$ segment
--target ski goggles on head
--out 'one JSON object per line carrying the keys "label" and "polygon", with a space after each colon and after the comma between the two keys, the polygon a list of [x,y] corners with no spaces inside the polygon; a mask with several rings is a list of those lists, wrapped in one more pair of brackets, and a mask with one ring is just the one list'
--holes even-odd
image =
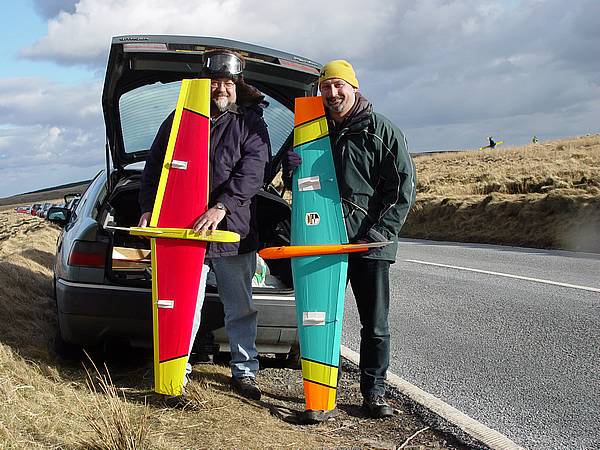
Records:
{"label": "ski goggles on head", "polygon": [[222,52],[209,52],[204,57],[204,66],[207,71],[212,74],[226,74],[235,76],[241,74],[245,65],[244,60],[232,53]]}

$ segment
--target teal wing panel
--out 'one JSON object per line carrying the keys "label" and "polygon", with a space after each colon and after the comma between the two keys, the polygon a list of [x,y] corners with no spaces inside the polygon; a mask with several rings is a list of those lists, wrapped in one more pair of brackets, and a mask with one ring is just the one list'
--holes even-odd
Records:
{"label": "teal wing panel", "polygon": [[[335,366],[339,365],[339,352],[341,337],[348,254],[292,258],[292,267],[297,307],[297,316],[302,358]],[[330,145],[329,136],[297,146],[294,150],[302,156],[302,165],[294,172],[293,183],[292,224],[291,241],[292,245],[340,244],[348,242]]]}

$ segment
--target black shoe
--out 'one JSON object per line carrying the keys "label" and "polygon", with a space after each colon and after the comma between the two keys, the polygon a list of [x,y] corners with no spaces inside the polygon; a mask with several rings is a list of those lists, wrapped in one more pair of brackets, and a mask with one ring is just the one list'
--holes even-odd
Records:
{"label": "black shoe", "polygon": [[382,418],[389,417],[393,416],[394,412],[393,408],[389,406],[385,399],[383,395],[374,395],[363,398],[363,406],[370,418]]}
{"label": "black shoe", "polygon": [[163,403],[166,407],[170,408],[179,409],[183,409],[191,403],[184,395],[177,396],[173,396],[165,395],[163,398]]}
{"label": "black shoe", "polygon": [[244,376],[242,377],[232,377],[231,382],[233,387],[236,392],[244,397],[255,400],[260,400],[261,396],[261,391],[257,385],[255,377],[249,376]]}
{"label": "black shoe", "polygon": [[301,420],[302,424],[315,424],[324,422],[333,418],[339,413],[337,409],[332,410],[306,410],[302,413]]}

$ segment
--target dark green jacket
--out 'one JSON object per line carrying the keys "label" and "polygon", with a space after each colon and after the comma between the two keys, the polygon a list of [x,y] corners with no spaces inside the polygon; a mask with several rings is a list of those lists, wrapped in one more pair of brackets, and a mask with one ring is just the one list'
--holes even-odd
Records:
{"label": "dark green jacket", "polygon": [[350,243],[363,238],[372,241],[390,240],[395,243],[367,253],[364,258],[394,261],[396,257],[398,236],[416,196],[416,178],[414,164],[409,155],[406,139],[403,133],[383,115],[373,112],[371,104],[358,93],[356,103],[343,123],[336,127],[330,120],[330,133],[333,156],[348,236]]}

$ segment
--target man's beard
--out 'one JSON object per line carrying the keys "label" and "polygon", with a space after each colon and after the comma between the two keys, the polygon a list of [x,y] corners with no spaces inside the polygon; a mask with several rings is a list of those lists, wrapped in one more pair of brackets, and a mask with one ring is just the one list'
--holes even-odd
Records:
{"label": "man's beard", "polygon": [[332,111],[336,113],[339,113],[343,111],[345,104],[344,105],[345,97],[341,96],[338,96],[327,99],[327,107]]}
{"label": "man's beard", "polygon": [[221,112],[225,112],[229,107],[232,103],[228,97],[222,96],[218,96],[220,97],[213,98],[213,102],[217,109]]}

